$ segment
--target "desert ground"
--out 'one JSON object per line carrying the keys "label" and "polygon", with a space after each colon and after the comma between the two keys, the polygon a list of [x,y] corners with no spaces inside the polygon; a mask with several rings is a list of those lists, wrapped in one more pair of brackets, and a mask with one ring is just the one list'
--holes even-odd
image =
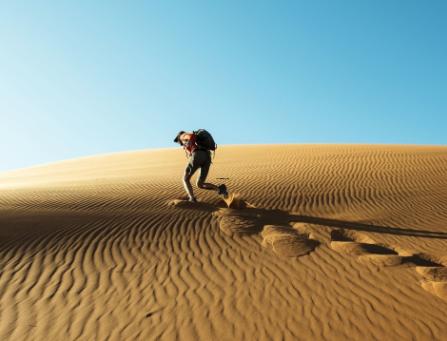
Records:
{"label": "desert ground", "polygon": [[212,183],[226,183],[232,195],[226,202],[213,192],[195,189],[199,203],[187,203],[181,180],[187,160],[181,149],[162,149],[101,155],[59,162],[0,174],[0,340],[411,340],[447,340],[447,147],[382,145],[240,145],[218,147],[208,179]]}

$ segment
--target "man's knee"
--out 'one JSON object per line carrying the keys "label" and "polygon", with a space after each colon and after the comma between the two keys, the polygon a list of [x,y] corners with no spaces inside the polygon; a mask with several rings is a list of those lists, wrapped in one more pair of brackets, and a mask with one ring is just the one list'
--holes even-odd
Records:
{"label": "man's knee", "polygon": [[184,183],[189,183],[191,178],[191,175],[187,173],[185,173],[182,180],[183,180]]}

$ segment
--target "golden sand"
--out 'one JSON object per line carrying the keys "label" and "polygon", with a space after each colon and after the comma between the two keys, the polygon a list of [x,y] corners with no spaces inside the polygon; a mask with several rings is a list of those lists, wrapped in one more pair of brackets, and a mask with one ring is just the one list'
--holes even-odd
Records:
{"label": "golden sand", "polygon": [[112,154],[73,160],[0,174],[0,340],[322,340],[409,340],[441,340],[447,337],[447,147],[363,145],[265,145],[261,146],[226,146],[218,148],[208,180],[215,183],[224,182],[235,196],[224,202],[215,193],[195,189],[200,203],[185,202],[181,178],[186,161],[181,150],[170,149]]}

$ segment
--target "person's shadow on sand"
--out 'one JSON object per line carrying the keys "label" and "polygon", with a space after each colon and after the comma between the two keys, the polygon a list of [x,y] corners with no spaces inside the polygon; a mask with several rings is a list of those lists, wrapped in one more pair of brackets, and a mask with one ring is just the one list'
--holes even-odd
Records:
{"label": "person's shadow on sand", "polygon": [[212,212],[214,216],[221,217],[236,217],[231,219],[235,223],[239,217],[243,220],[252,222],[246,229],[238,228],[236,232],[243,234],[255,234],[261,232],[264,225],[287,225],[292,222],[305,223],[349,230],[361,231],[414,237],[443,239],[447,239],[447,233],[438,231],[420,230],[410,228],[400,227],[384,226],[373,224],[311,216],[295,214],[283,210],[275,209],[258,208],[244,201],[243,199],[237,198],[237,203],[229,208],[222,202],[215,204],[202,202],[192,203],[185,200],[177,199],[170,201],[169,205],[177,207]]}

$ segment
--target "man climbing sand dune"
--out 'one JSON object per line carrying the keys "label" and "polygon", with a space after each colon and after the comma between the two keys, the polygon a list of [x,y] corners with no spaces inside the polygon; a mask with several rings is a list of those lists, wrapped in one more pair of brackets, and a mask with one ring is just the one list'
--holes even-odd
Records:
{"label": "man climbing sand dune", "polygon": [[211,151],[216,150],[217,146],[211,134],[207,131],[203,129],[199,129],[199,130],[191,132],[180,131],[174,140],[175,143],[179,143],[184,149],[189,159],[183,177],[183,184],[189,198],[189,202],[196,202],[197,200],[194,194],[192,186],[190,181],[195,172],[200,168],[200,174],[197,180],[197,186],[202,189],[217,191],[219,195],[222,195],[224,199],[229,197],[225,183],[218,186],[211,183],[205,182],[212,162],[211,159]]}

